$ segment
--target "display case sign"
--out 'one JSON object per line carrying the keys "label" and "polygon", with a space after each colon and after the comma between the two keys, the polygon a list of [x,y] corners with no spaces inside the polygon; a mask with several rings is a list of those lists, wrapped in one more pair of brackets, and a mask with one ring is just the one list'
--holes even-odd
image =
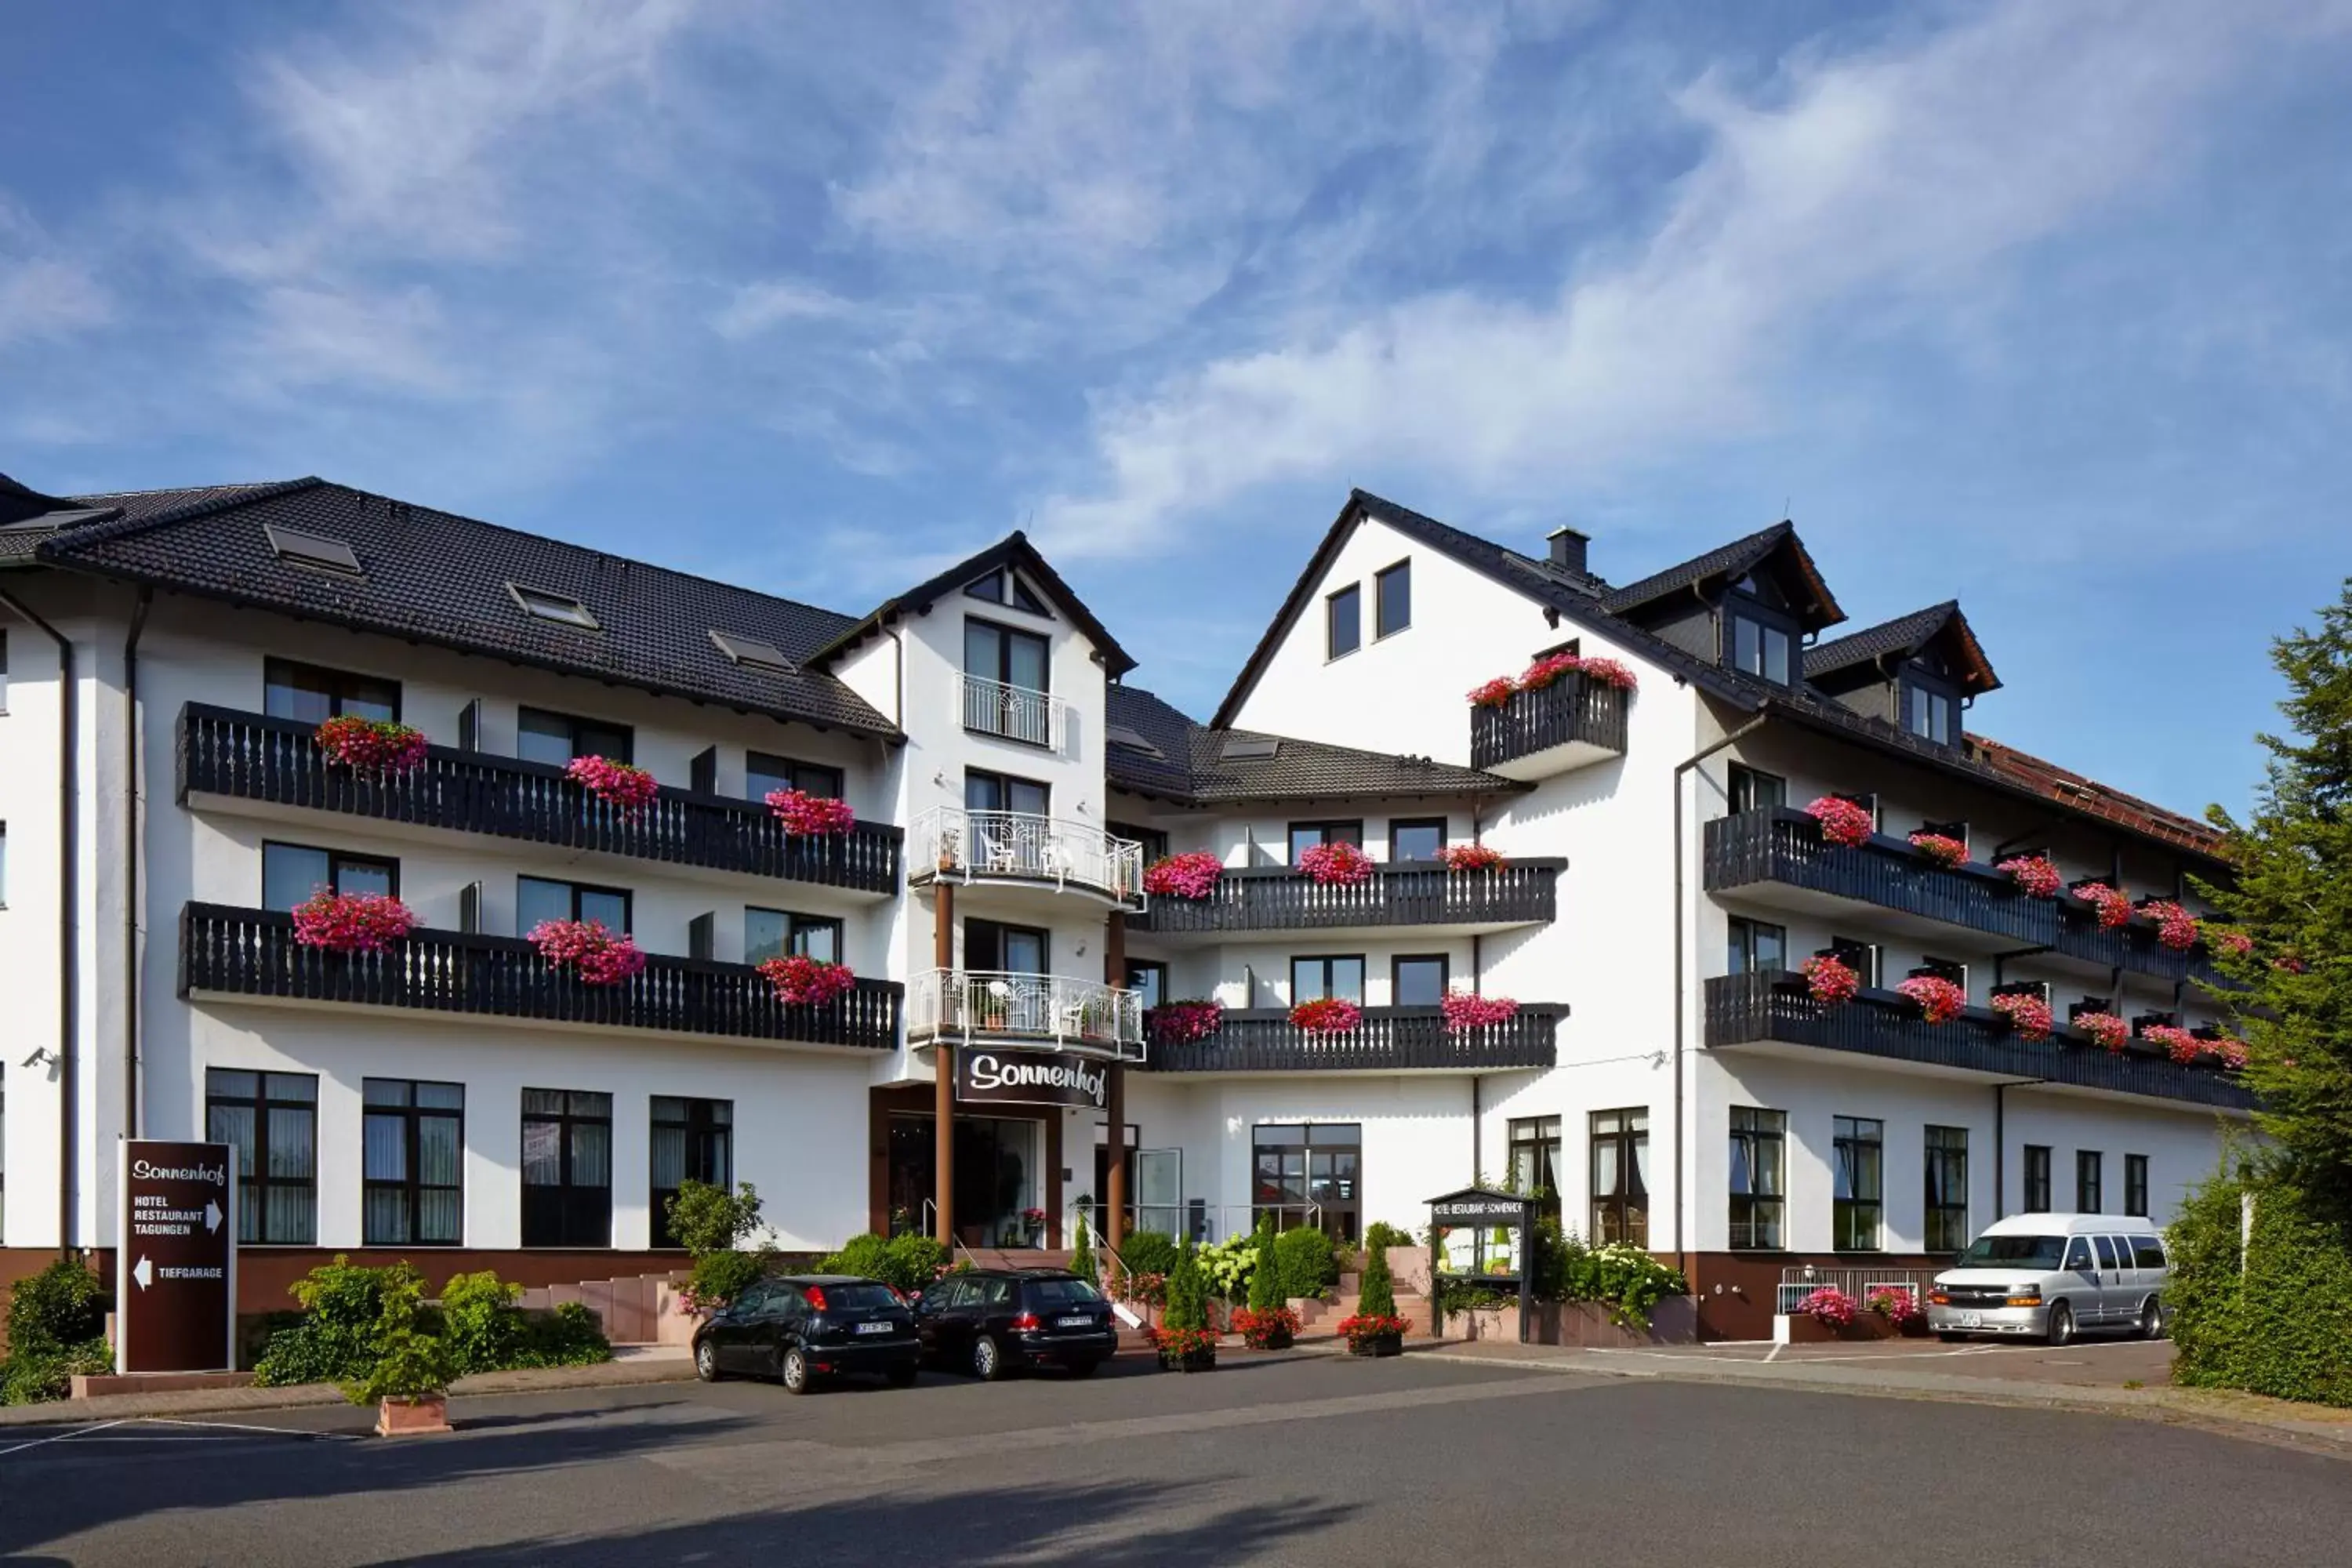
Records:
{"label": "display case sign", "polygon": [[226,1143],[125,1140],[121,1146],[120,1244],[117,1250],[117,1368],[125,1373],[224,1371],[235,1368],[236,1212],[236,1146]]}

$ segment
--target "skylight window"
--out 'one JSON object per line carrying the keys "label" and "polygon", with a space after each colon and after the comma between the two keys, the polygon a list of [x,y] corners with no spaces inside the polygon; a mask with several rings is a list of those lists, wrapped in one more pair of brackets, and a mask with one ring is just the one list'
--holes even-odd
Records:
{"label": "skylight window", "polygon": [[599,622],[583,603],[568,596],[524,586],[509,582],[506,587],[520,608],[533,617],[583,629],[601,630]]}
{"label": "skylight window", "polygon": [[770,643],[746,636],[712,629],[709,634],[711,640],[729,659],[740,666],[790,674],[794,667],[782,651]]}
{"label": "skylight window", "polygon": [[362,574],[361,563],[352,547],[340,540],[265,523],[264,531],[277,558],[297,564],[357,576]]}
{"label": "skylight window", "polygon": [[1137,751],[1156,758],[1164,758],[1164,753],[1139,732],[1130,727],[1108,724],[1104,732],[1107,742]]}
{"label": "skylight window", "polygon": [[1224,761],[1260,761],[1270,760],[1276,756],[1279,745],[1278,738],[1234,736],[1225,741],[1220,757]]}

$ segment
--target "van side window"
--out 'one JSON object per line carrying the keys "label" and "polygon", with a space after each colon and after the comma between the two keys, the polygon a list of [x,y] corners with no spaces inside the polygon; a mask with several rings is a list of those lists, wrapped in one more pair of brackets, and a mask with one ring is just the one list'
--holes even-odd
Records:
{"label": "van side window", "polygon": [[2086,1271],[2092,1267],[2090,1247],[2084,1238],[2078,1237],[2070,1242],[2062,1268],[2072,1271]]}
{"label": "van side window", "polygon": [[2153,1234],[2144,1234],[2131,1237],[2138,1268],[2151,1269],[2161,1269],[2168,1267],[2160,1239]]}
{"label": "van side window", "polygon": [[2111,1270],[2118,1267],[2115,1246],[2110,1237],[2103,1235],[2094,1238],[2100,1268]]}

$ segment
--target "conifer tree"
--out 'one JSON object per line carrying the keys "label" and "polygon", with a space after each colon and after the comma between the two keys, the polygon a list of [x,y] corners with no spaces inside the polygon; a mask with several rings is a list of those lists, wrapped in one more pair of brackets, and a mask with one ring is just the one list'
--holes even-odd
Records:
{"label": "conifer tree", "polygon": [[1367,1247],[1360,1278],[1358,1313],[1364,1316],[1393,1317],[1397,1315],[1391,1273],[1384,1247]]}
{"label": "conifer tree", "polygon": [[1069,1270],[1078,1278],[1092,1283],[1099,1283],[1097,1264],[1092,1247],[1088,1225],[1084,1210],[1080,1209],[1077,1215],[1075,1244]]}
{"label": "conifer tree", "polygon": [[1285,1305],[1279,1268],[1275,1259],[1276,1232],[1272,1214],[1261,1215],[1255,1232],[1255,1255],[1248,1287],[1248,1307],[1253,1311],[1265,1311],[1280,1309]]}
{"label": "conifer tree", "polygon": [[1192,1244],[1188,1237],[1181,1245],[1175,1267],[1166,1282],[1166,1302],[1160,1325],[1165,1328],[1196,1330],[1207,1328],[1206,1289]]}

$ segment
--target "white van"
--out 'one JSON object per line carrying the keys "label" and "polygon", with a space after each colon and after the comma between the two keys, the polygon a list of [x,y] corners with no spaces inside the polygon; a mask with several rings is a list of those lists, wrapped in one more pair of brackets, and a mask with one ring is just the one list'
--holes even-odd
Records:
{"label": "white van", "polygon": [[1996,1221],[1958,1256],[1953,1268],[1937,1274],[1928,1299],[1928,1327],[1948,1342],[1977,1334],[2040,1338],[2053,1345],[2065,1345],[2081,1331],[2128,1331],[2154,1340],[2167,1331],[2163,1292],[2168,1284],[2168,1258],[2160,1234],[2149,1219],[2105,1215],[2042,1213],[2011,1216]]}

